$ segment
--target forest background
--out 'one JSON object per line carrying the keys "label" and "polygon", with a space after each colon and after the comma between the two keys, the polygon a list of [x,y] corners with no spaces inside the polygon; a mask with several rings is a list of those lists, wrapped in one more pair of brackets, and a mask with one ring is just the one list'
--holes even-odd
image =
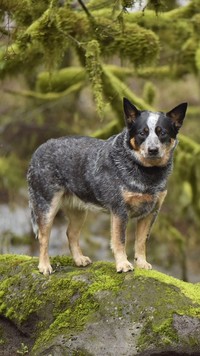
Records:
{"label": "forest background", "polygon": [[[122,0],[111,1],[105,0],[78,1],[68,0],[0,0],[0,88],[1,92],[0,125],[0,252],[24,252],[37,255],[37,251],[27,214],[28,206],[26,180],[26,173],[29,160],[34,150],[49,138],[75,134],[106,138],[119,132],[124,126],[122,106],[122,97],[128,97],[138,108],[167,112],[180,103],[187,101],[189,105],[188,114],[179,138],[179,144],[176,152],[174,172],[170,180],[166,202],[153,230],[149,248],[150,261],[157,268],[186,280],[199,281],[200,263],[200,238],[199,234],[200,222],[200,133],[199,129],[200,99],[200,0],[194,0],[182,2],[174,0],[167,1],[155,0],[144,1]],[[90,214],[84,234],[83,246],[94,259],[112,259],[111,255],[107,255],[109,248],[109,216]],[[67,254],[66,239],[62,229],[57,228],[53,234],[57,242],[61,231],[63,236],[59,244],[51,239],[52,253]],[[129,238],[128,249],[130,256],[133,256],[134,224],[131,222],[128,231]],[[60,212],[56,224],[64,226],[64,218]],[[19,234],[17,227],[23,215],[23,229]]]}

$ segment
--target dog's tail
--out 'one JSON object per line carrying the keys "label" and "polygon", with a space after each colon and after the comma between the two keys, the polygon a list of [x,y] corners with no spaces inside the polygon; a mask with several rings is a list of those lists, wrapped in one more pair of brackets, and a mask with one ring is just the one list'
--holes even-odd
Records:
{"label": "dog's tail", "polygon": [[31,214],[31,220],[33,231],[35,235],[36,240],[38,237],[39,228],[38,225],[37,221],[37,217],[35,213],[33,205],[30,199],[29,202],[29,206]]}

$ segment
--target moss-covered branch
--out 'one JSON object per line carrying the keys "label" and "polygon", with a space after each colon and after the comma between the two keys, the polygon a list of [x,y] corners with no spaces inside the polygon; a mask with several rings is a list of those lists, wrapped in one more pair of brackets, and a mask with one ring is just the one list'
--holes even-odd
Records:
{"label": "moss-covered branch", "polygon": [[128,86],[120,80],[110,71],[108,67],[103,67],[103,88],[105,96],[105,97],[109,98],[109,101],[114,111],[117,113],[120,126],[122,127],[124,126],[124,122],[123,118],[124,116],[122,108],[122,97],[126,97],[141,109],[152,110],[152,107],[146,103],[145,103],[143,99],[139,98],[134,92],[130,90]]}
{"label": "moss-covered branch", "polygon": [[59,93],[55,92],[41,93],[36,91],[24,90],[19,91],[8,89],[5,91],[7,92],[14,95],[17,95],[29,98],[32,98],[44,101],[50,101],[57,100],[61,98],[69,95],[73,93],[77,93],[82,89],[85,84],[83,81],[79,81],[81,82],[75,84],[71,86],[65,90]]}
{"label": "moss-covered branch", "polygon": [[86,79],[86,74],[83,68],[81,67],[75,67],[71,66],[54,72],[50,75],[49,72],[41,72],[38,77],[37,80],[36,85],[36,89],[37,91],[42,93],[57,92],[61,92],[65,90],[71,86],[76,84]]}
{"label": "moss-covered branch", "polygon": [[[29,20],[21,29],[21,18],[14,12],[16,24],[15,31],[10,33],[9,45],[1,51],[0,58],[0,62],[2,62],[0,73],[1,77],[9,73],[14,73],[29,67],[30,65],[35,67],[41,62],[45,63],[48,69],[54,68],[61,60],[68,46],[73,46],[79,53],[81,47],[85,50],[88,42],[97,39],[101,48],[102,55],[111,56],[119,53],[130,60],[134,65],[140,65],[151,62],[157,57],[159,50],[159,43],[157,35],[150,30],[140,27],[134,23],[128,25],[122,30],[119,24],[112,21],[106,16],[103,18],[96,18],[94,22],[89,20],[82,11],[78,11],[68,6],[58,7],[58,3],[54,1],[47,3],[45,9],[43,4],[43,11],[36,11],[37,14],[30,14],[31,3],[24,1],[24,9],[28,8]],[[8,60],[3,62],[6,54]],[[18,2],[16,2],[16,9],[18,9]],[[12,56],[12,51],[17,54]],[[23,14],[26,14],[23,8]]]}

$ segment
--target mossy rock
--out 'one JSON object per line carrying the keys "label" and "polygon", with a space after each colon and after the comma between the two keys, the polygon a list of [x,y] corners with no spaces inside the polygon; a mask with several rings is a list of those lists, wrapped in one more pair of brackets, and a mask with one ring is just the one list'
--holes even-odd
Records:
{"label": "mossy rock", "polygon": [[69,257],[61,257],[51,258],[55,273],[48,277],[41,275],[37,269],[38,259],[25,256],[3,255],[0,258],[0,355],[7,355],[83,355],[152,355],[156,354],[199,355],[200,345],[200,283],[192,284],[184,282],[155,271],[145,271],[137,269],[132,273],[122,274],[117,274],[113,263],[98,262],[86,268],[77,268]]}

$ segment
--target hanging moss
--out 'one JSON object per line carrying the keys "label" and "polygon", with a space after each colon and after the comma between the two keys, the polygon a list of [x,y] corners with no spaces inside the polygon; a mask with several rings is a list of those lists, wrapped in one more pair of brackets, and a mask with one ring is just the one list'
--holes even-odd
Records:
{"label": "hanging moss", "polygon": [[102,85],[102,68],[100,62],[100,48],[98,42],[95,40],[91,40],[87,45],[86,52],[85,57],[86,55],[86,69],[88,73],[89,77],[89,79],[92,85],[93,93],[97,109],[98,115],[102,115],[104,104]]}

